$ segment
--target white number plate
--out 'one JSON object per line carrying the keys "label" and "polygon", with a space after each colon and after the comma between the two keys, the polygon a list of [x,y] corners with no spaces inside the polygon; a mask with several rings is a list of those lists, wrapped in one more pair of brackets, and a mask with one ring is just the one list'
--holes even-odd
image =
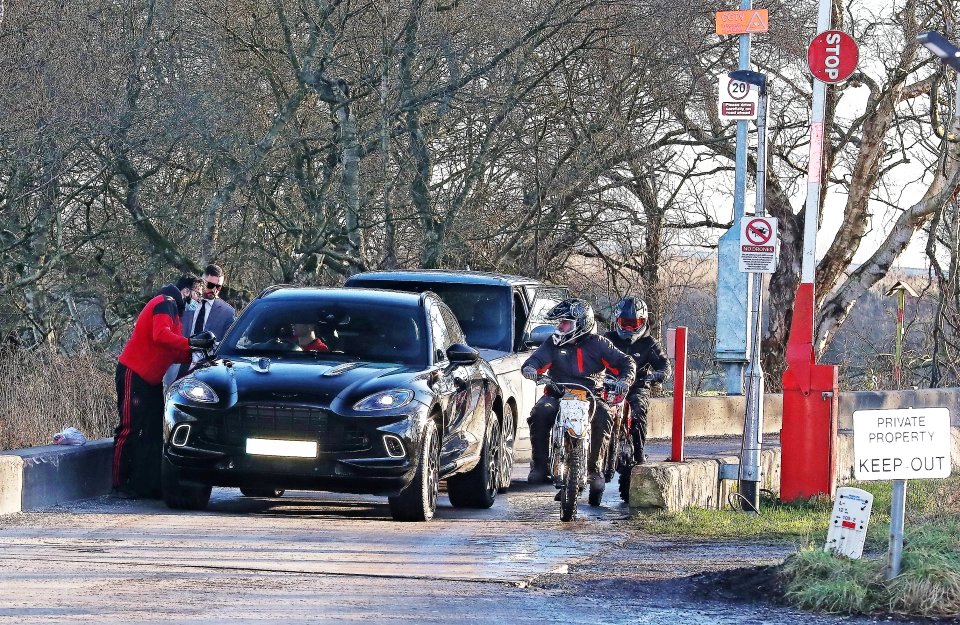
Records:
{"label": "white number plate", "polygon": [[246,453],[253,455],[260,455],[286,457],[317,458],[318,453],[318,445],[316,441],[300,441],[269,439],[248,438],[246,442]]}

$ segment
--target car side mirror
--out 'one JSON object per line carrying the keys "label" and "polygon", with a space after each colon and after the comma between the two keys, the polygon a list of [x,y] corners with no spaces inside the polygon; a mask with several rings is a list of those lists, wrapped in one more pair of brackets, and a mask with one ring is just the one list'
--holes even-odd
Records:
{"label": "car side mirror", "polygon": [[446,354],[451,366],[465,366],[474,364],[478,361],[480,356],[477,350],[469,346],[462,343],[454,343],[447,348]]}
{"label": "car side mirror", "polygon": [[528,337],[526,338],[525,343],[528,347],[537,347],[549,340],[555,331],[555,327],[548,324],[538,325],[531,330]]}

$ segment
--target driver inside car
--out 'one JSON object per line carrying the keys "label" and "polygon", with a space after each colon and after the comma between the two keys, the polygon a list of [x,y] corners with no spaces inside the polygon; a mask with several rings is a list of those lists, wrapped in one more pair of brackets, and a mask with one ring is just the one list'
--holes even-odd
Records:
{"label": "driver inside car", "polygon": [[326,352],[330,350],[326,343],[316,336],[316,331],[314,323],[292,323],[293,335],[297,344],[304,351],[313,351]]}
{"label": "driver inside car", "polygon": [[[600,398],[605,376],[608,371],[616,377],[624,390],[630,387],[636,376],[636,364],[631,357],[617,349],[610,340],[594,333],[596,324],[592,307],[585,300],[570,298],[560,302],[549,311],[544,319],[558,323],[551,340],[544,342],[522,365],[521,372],[526,378],[534,380],[541,374],[548,374],[555,382],[578,384],[592,391],[596,399],[596,409],[591,422],[590,450],[587,465],[591,493],[598,494],[604,490],[605,482],[602,470],[602,451],[607,448],[613,425],[606,405]],[[529,418],[532,459],[528,482],[533,483],[551,481],[548,470],[549,436],[559,410],[559,400],[547,393],[536,403]]]}

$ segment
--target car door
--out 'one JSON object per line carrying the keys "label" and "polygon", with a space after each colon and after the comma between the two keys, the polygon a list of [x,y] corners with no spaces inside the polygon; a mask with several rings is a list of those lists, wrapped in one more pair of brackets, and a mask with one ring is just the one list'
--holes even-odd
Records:
{"label": "car door", "polygon": [[[554,325],[545,320],[545,316],[557,303],[570,296],[567,288],[548,285],[526,286],[525,293],[529,300],[529,311],[523,329],[520,345],[518,347],[520,356],[520,364],[527,359],[535,349],[527,345],[531,330],[539,325]],[[523,378],[520,382],[522,389],[523,404],[519,408],[522,415],[529,415],[533,406],[540,394],[534,382]]]}
{"label": "car door", "polygon": [[[482,396],[478,391],[476,378],[480,375],[478,365],[451,367],[445,352],[452,344],[463,341],[463,335],[452,312],[441,302],[430,297],[427,301],[427,311],[431,335],[434,362],[436,366],[434,389],[441,395],[441,405],[444,412],[444,431],[442,435],[440,464],[443,469],[479,451],[476,430],[476,414],[478,404],[482,403]],[[482,442],[482,432],[479,440]]]}

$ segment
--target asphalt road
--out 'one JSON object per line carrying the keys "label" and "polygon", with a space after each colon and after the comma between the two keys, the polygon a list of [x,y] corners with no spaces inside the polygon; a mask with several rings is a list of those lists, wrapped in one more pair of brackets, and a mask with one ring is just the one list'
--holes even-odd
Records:
{"label": "asphalt road", "polygon": [[615,483],[609,485],[602,507],[594,509],[582,503],[578,522],[560,523],[552,485],[529,486],[521,480],[526,468],[518,465],[514,487],[486,511],[455,510],[443,496],[435,520],[427,524],[392,523],[384,499],[297,491],[278,499],[247,499],[232,489],[216,489],[209,510],[201,513],[170,511],[160,502],[98,498],[39,512],[0,516],[0,623],[95,622],[99,623],[394,622],[425,623],[691,623],[835,623],[843,619],[812,617],[770,606],[758,607],[685,596],[683,580],[692,573],[776,561],[791,551],[789,546],[719,546],[624,538],[627,508],[620,504]]}

